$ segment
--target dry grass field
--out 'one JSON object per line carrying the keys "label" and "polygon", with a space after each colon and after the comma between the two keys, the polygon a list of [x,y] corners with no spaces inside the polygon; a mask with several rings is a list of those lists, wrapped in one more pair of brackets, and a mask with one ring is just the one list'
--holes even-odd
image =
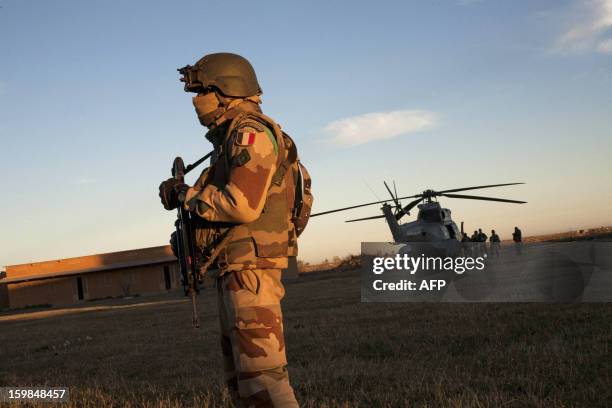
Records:
{"label": "dry grass field", "polygon": [[[299,400],[304,407],[524,407],[606,407],[612,400],[611,360],[612,306],[608,304],[559,305],[523,304],[361,304],[359,296],[359,274],[355,271],[307,277],[288,285],[284,305],[290,374]],[[0,386],[70,386],[70,407],[177,407],[182,406],[231,407],[222,381],[214,293],[211,289],[201,297],[200,309],[203,327],[196,331],[191,328],[189,305],[178,293],[163,297],[86,303],[85,308],[36,312],[0,316]]]}

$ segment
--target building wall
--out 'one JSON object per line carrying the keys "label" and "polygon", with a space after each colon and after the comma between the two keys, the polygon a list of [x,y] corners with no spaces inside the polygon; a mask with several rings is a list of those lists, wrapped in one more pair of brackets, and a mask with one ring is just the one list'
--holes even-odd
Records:
{"label": "building wall", "polygon": [[27,282],[12,284],[8,284],[8,290],[9,304],[10,308],[21,308],[29,306],[44,305],[55,305],[76,303],[77,299],[76,277],[66,277],[64,278],[50,279],[42,281]]}
{"label": "building wall", "polygon": [[1,284],[0,282],[0,310],[9,308],[10,302],[9,304],[8,290],[8,286],[5,284]]}
{"label": "building wall", "polygon": [[[180,288],[180,272],[176,262],[167,262],[136,267],[89,273],[67,277],[4,285],[0,285],[0,307],[2,307],[1,299],[1,286],[8,286],[8,307],[13,309],[39,305],[67,305],[90,300],[157,293]],[[166,278],[164,274],[165,268],[167,268],[170,288],[166,289]],[[79,299],[78,280],[81,279],[82,299]]]}
{"label": "building wall", "polygon": [[164,272],[164,267],[168,268],[170,280],[170,289],[178,288],[180,281],[178,267],[174,261],[170,263],[166,263],[142,266],[97,273],[91,273],[83,276],[85,296],[85,299],[90,300],[112,297],[130,296],[162,292],[167,290]]}

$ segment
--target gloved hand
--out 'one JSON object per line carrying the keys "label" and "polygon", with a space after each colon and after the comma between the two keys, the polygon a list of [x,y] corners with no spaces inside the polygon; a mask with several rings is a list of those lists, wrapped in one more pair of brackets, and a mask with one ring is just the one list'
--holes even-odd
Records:
{"label": "gloved hand", "polygon": [[178,241],[176,231],[173,231],[170,237],[170,245],[174,256],[178,258]]}
{"label": "gloved hand", "polygon": [[178,208],[179,203],[179,195],[186,192],[189,188],[188,184],[180,183],[174,178],[169,178],[161,183],[159,187],[159,196],[163,206],[166,210],[170,210]]}

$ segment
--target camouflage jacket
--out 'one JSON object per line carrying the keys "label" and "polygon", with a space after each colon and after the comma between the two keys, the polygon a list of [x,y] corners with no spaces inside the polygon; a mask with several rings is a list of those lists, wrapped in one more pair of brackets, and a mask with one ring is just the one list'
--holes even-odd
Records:
{"label": "camouflage jacket", "polygon": [[207,133],[207,137],[214,145],[215,150],[211,160],[211,166],[203,172],[193,187],[189,189],[185,200],[187,208],[197,214],[204,222],[196,231],[196,239],[199,246],[206,248],[223,232],[232,227],[231,239],[217,260],[217,265],[222,271],[263,268],[287,268],[287,256],[297,256],[297,241],[291,217],[295,192],[291,172],[287,172],[281,165],[286,154],[282,133],[276,123],[256,109],[243,110],[238,106],[232,110],[230,117]]}

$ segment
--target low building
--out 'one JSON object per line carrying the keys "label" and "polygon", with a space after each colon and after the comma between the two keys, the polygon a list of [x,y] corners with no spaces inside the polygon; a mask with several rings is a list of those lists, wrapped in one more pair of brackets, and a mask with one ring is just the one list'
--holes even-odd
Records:
{"label": "low building", "polygon": [[171,251],[170,246],[155,247],[48,261],[6,266],[6,277],[0,280],[0,308],[19,308],[36,306],[72,304],[83,301],[164,292],[181,286],[180,272],[177,261]]}

